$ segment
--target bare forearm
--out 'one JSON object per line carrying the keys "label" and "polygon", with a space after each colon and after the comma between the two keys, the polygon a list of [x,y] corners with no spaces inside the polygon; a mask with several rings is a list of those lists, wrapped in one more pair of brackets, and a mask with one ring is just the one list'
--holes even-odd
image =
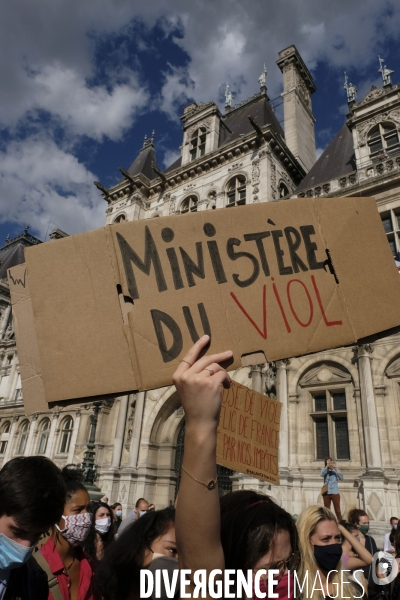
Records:
{"label": "bare forearm", "polygon": [[182,567],[194,570],[199,569],[222,569],[224,565],[223,554],[220,539],[220,515],[218,485],[213,489],[208,489],[205,484],[211,481],[215,481],[217,476],[216,465],[216,439],[217,433],[215,424],[200,427],[188,423],[185,432],[185,442],[183,466],[187,473],[183,469],[177,503],[179,507],[176,517],[176,527],[179,558]]}

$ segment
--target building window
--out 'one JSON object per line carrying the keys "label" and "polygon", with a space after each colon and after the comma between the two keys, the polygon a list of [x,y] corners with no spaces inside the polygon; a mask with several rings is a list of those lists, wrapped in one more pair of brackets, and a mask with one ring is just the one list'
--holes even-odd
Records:
{"label": "building window", "polygon": [[368,138],[368,144],[370,152],[370,157],[378,159],[383,158],[387,155],[393,154],[399,152],[399,138],[396,126],[392,123],[377,124],[369,133]]}
{"label": "building window", "polygon": [[189,212],[196,212],[197,210],[198,199],[196,196],[192,195],[183,200],[181,204],[180,211],[181,215],[182,214]]}
{"label": "building window", "polygon": [[289,191],[286,185],[282,182],[281,181],[279,188],[279,192],[280,198],[281,198],[285,197],[289,195]]}
{"label": "building window", "polygon": [[385,233],[389,233],[393,232],[392,220],[390,215],[386,216],[381,216],[382,223],[385,231]]}
{"label": "building window", "polygon": [[45,454],[47,448],[48,440],[50,432],[50,420],[48,419],[44,419],[40,425],[39,431],[39,435],[38,454]]}
{"label": "building window", "polygon": [[246,203],[246,180],[244,176],[237,176],[232,179],[228,182],[227,189],[227,193],[228,201],[227,206],[230,207],[231,206],[242,205]]}
{"label": "building window", "polygon": [[0,443],[0,455],[1,455],[5,454],[9,438],[10,426],[11,428],[10,422],[6,422],[3,426],[1,430]]}
{"label": "building window", "polygon": [[24,454],[28,437],[30,424],[28,420],[26,420],[21,424],[17,449],[17,454]]}
{"label": "building window", "polygon": [[120,223],[126,221],[126,216],[123,214],[118,215],[115,219],[114,222],[115,223]]}
{"label": "building window", "polygon": [[329,456],[335,459],[350,460],[350,454],[347,415],[346,395],[344,391],[326,391],[312,394],[313,406],[311,417],[315,424],[316,460],[322,460]]}
{"label": "building window", "polygon": [[72,417],[67,417],[64,421],[62,425],[61,438],[60,443],[59,452],[67,454],[69,452],[74,423]]}
{"label": "building window", "polygon": [[193,161],[200,157],[204,156],[205,152],[206,138],[206,128],[198,128],[193,134],[191,138],[190,147],[190,155],[191,161]]}

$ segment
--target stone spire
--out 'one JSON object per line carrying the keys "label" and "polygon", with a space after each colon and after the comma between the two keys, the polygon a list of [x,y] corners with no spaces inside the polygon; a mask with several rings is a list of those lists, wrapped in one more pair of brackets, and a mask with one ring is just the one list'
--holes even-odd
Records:
{"label": "stone spire", "polygon": [[382,59],[378,54],[378,58],[380,65],[379,71],[382,75],[384,88],[386,86],[391,86],[392,84],[391,80],[391,76],[394,72],[394,70],[388,69],[385,64],[384,66],[384,60],[386,59]]}
{"label": "stone spire", "polygon": [[347,92],[347,100],[348,104],[355,102],[356,98],[357,89],[354,84],[350,83],[348,83],[348,78],[346,72],[344,72],[345,77],[344,88]]}

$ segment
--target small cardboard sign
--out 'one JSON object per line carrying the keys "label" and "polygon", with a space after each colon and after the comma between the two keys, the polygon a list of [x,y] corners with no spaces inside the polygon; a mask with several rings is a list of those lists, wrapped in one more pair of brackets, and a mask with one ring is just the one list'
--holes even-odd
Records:
{"label": "small cardboard sign", "polygon": [[217,437],[217,463],[234,470],[276,485],[280,485],[278,456],[279,446],[280,417],[282,408],[282,404],[278,401],[232,381],[231,387],[223,392],[222,405]]}
{"label": "small cardboard sign", "polygon": [[400,282],[374,198],[296,199],[120,223],[25,249],[26,263],[8,271],[20,362],[25,409],[30,413],[40,404],[170,386],[174,371],[188,349],[204,332],[211,336],[210,353],[232,349],[234,356],[233,369],[240,367],[243,356],[256,353],[270,361],[296,356],[354,343],[359,339],[400,325]]}

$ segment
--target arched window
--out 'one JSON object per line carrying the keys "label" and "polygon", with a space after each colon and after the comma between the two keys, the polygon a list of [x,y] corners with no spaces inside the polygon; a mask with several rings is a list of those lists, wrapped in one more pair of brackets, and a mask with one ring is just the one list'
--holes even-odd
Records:
{"label": "arched window", "polygon": [[17,454],[24,454],[28,437],[29,432],[30,424],[28,420],[24,420],[20,427],[18,444],[17,449]]}
{"label": "arched window", "polygon": [[197,210],[198,199],[195,195],[191,195],[186,198],[182,201],[180,209],[180,213],[183,214],[189,212],[196,212]]}
{"label": "arched window", "polygon": [[206,140],[206,128],[198,128],[193,134],[191,138],[190,147],[190,153],[191,161],[193,161],[200,157],[204,156],[205,152]]}
{"label": "arched window", "polygon": [[120,223],[126,221],[126,216],[123,214],[118,215],[115,219],[114,222],[115,223]]}
{"label": "arched window", "polygon": [[399,151],[399,138],[396,126],[392,123],[382,123],[375,126],[368,134],[368,144],[370,152],[370,157],[379,159]]}
{"label": "arched window", "polygon": [[2,426],[1,430],[0,443],[0,455],[5,454],[9,438],[9,434],[11,425],[9,421],[8,421]]}
{"label": "arched window", "polygon": [[50,432],[50,420],[48,419],[44,419],[41,423],[39,427],[39,433],[38,454],[45,454],[47,448],[48,440]]}
{"label": "arched window", "polygon": [[68,416],[63,422],[62,426],[60,443],[59,452],[67,454],[69,452],[74,423],[72,417]]}
{"label": "arched window", "polygon": [[280,198],[281,198],[285,197],[289,195],[289,191],[286,185],[282,182],[280,182],[279,189],[280,194]]}
{"label": "arched window", "polygon": [[242,205],[246,203],[246,180],[244,176],[236,176],[229,181],[227,187],[227,193],[228,201],[227,206],[230,207],[231,206]]}

